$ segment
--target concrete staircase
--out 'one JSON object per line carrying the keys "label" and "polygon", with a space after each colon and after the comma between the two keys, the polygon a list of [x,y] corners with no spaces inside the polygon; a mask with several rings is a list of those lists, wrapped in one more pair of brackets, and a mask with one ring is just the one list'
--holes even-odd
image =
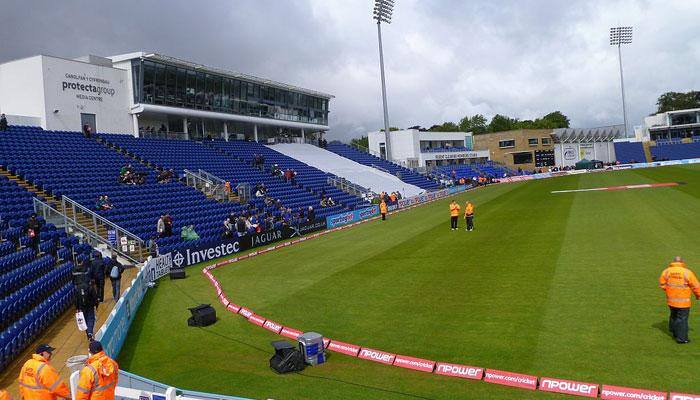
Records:
{"label": "concrete staircase", "polygon": [[650,150],[650,146],[649,142],[643,142],[643,148],[645,156],[645,158],[647,163],[652,162],[652,156]]}

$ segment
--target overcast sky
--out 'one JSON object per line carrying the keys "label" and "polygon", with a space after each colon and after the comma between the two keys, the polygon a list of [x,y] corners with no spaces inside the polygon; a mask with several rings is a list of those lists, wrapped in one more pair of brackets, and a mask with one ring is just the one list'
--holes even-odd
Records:
{"label": "overcast sky", "polygon": [[[700,0],[500,0],[479,1],[457,0],[396,0],[393,23],[383,28],[390,122],[392,126],[432,125],[480,112],[489,118],[498,113],[529,120],[558,109],[570,117],[573,127],[591,127],[622,123],[617,49],[608,45],[609,26],[634,25],[634,44],[622,48],[631,125],[639,125],[644,116],[654,112],[657,95],[667,91],[700,90]],[[373,0],[167,0],[77,1],[0,0],[0,62],[38,54],[75,57],[87,54],[110,55],[142,50],[152,51],[208,65],[220,67],[330,93],[337,97],[331,103],[331,137],[348,139],[383,126],[376,27],[371,18]]]}

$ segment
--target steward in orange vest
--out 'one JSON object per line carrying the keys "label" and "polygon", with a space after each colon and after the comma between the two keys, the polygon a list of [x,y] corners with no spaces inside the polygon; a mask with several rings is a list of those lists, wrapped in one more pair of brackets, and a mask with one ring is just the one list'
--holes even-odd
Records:
{"label": "steward in orange vest", "polygon": [[688,332],[688,320],[691,303],[691,294],[695,294],[696,299],[700,299],[700,283],[694,273],[687,268],[681,257],[677,256],[662,273],[659,279],[660,288],[666,292],[666,301],[670,310],[669,325],[669,329],[677,343],[682,344],[689,343]]}
{"label": "steward in orange vest", "polygon": [[466,228],[464,228],[468,231],[472,231],[474,228],[473,222],[474,212],[474,207],[472,203],[468,201],[467,202],[465,208],[465,212],[464,216],[466,221]]}
{"label": "steward in orange vest", "polygon": [[460,211],[460,206],[453,200],[450,204],[451,227],[452,230],[456,230],[458,226],[458,219]]}
{"label": "steward in orange vest", "polygon": [[380,204],[380,213],[382,217],[382,221],[386,220],[387,208],[386,202],[383,199]]}
{"label": "steward in orange vest", "polygon": [[101,343],[98,341],[92,341],[89,346],[90,357],[86,360],[86,366],[81,369],[77,392],[76,400],[114,400],[115,396],[115,391],[118,379],[119,369],[118,364],[104,353]]}
{"label": "steward in orange vest", "polygon": [[0,388],[0,400],[12,400],[12,398],[9,393],[5,390],[1,390]]}
{"label": "steward in orange vest", "polygon": [[62,380],[53,366],[49,364],[54,348],[47,344],[41,344],[37,348],[31,359],[25,362],[22,368],[18,379],[19,385],[20,397],[25,400],[54,400],[58,398],[70,399],[71,395],[68,387]]}

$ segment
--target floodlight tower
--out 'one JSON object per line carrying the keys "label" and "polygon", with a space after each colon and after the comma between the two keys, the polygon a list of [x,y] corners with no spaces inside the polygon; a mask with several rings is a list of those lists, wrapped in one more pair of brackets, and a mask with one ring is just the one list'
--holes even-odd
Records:
{"label": "floodlight tower", "polygon": [[394,0],[375,0],[375,4],[373,12],[373,19],[377,21],[378,36],[380,63],[383,106],[384,121],[385,143],[386,159],[391,161],[390,131],[389,126],[385,79],[383,53],[381,31],[381,24],[382,22],[390,24],[394,5]]}
{"label": "floodlight tower", "polygon": [[624,44],[632,44],[632,37],[633,27],[629,27],[614,27],[610,28],[610,45],[618,47],[618,52],[622,98],[622,102],[624,123],[624,127],[625,137],[627,137],[628,129],[627,112],[626,107],[624,83],[621,50],[621,46]]}

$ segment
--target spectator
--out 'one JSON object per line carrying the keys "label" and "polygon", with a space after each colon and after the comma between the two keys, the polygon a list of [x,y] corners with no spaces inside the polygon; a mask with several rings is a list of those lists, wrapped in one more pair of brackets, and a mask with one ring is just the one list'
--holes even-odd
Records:
{"label": "spectator", "polygon": [[165,215],[161,215],[157,222],[157,229],[158,237],[162,238],[167,236],[165,233]]}
{"label": "spectator", "polygon": [[71,395],[69,388],[61,378],[54,367],[49,364],[55,349],[47,344],[40,344],[32,355],[32,358],[25,362],[18,377],[20,398],[26,400],[55,400],[59,398],[69,399]]}
{"label": "spectator", "polygon": [[26,225],[25,233],[29,238],[29,245],[37,251],[38,251],[40,240],[40,236],[41,222],[37,219],[37,215],[34,213],[32,213]]}
{"label": "spectator", "polygon": [[167,169],[162,169],[159,173],[157,177],[157,182],[160,183],[169,183],[174,177],[174,172],[172,169],[166,170]]}
{"label": "spectator", "polygon": [[247,231],[247,221],[243,216],[239,216],[239,217],[236,222],[236,229],[237,235],[238,237],[242,237],[246,235]]}
{"label": "spectator", "polygon": [[96,209],[104,211],[104,210],[108,210],[113,208],[113,205],[107,195],[101,195],[96,202]]}
{"label": "spectator", "polygon": [[95,320],[95,314],[98,303],[97,294],[93,285],[82,283],[81,285],[76,287],[76,311],[82,312],[87,326],[86,334],[89,341],[93,339]]}
{"label": "spectator", "polygon": [[158,133],[163,133],[167,132],[167,126],[166,128],[165,124],[161,124],[161,126],[158,131]]}
{"label": "spectator", "polygon": [[102,345],[99,341],[91,341],[89,345],[89,357],[86,361],[86,365],[81,369],[76,393],[75,400],[114,400],[119,372],[118,364],[104,353]]}
{"label": "spectator", "polygon": [[85,124],[84,126],[83,124],[83,133],[86,138],[91,138],[92,130],[92,129],[89,124]]}
{"label": "spectator", "polygon": [[[154,258],[158,256],[158,246],[157,241],[158,235],[152,235],[151,237],[146,244],[150,256]],[[160,218],[159,221],[160,223]]]}
{"label": "spectator", "polygon": [[232,215],[225,219],[223,223],[224,227],[224,235],[223,233],[224,238],[232,238],[235,231],[235,217]]}
{"label": "spectator", "polygon": [[173,232],[173,222],[172,218],[167,212],[164,216],[164,232],[166,236],[171,236]]}
{"label": "spectator", "polygon": [[4,114],[0,114],[0,131],[3,132],[7,130],[8,126],[8,123],[5,114],[3,113]]}
{"label": "spectator", "polygon": [[182,228],[181,231],[181,239],[184,241],[192,241],[197,240],[200,238],[194,228],[194,225],[189,225],[187,226]]}
{"label": "spectator", "polygon": [[118,262],[115,256],[107,258],[105,273],[109,276],[112,289],[113,298],[115,302],[119,300],[120,296],[120,283],[122,275],[124,270],[124,266]]}
{"label": "spectator", "polygon": [[91,271],[91,265],[88,258],[83,255],[82,254],[74,264],[72,271],[72,278],[74,286],[79,286],[83,284],[92,284],[93,275]]}
{"label": "spectator", "polygon": [[92,279],[95,283],[97,299],[98,302],[104,302],[105,269],[106,269],[104,261],[102,255],[98,250],[93,253],[93,259],[91,265],[91,269]]}
{"label": "spectator", "polygon": [[[309,206],[307,212],[306,217],[307,215],[307,221],[309,222],[313,222],[315,219],[315,212],[313,207],[311,206]],[[301,218],[303,218],[303,214],[302,213]]]}

